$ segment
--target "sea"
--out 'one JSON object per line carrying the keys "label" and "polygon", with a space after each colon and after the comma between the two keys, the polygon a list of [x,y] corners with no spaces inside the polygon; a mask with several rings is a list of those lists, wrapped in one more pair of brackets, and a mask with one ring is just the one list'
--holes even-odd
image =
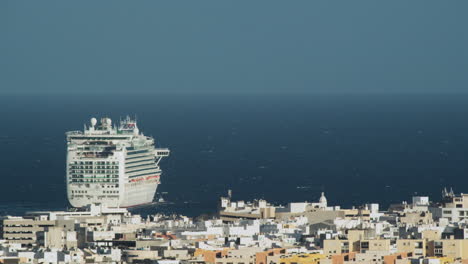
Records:
{"label": "sea", "polygon": [[235,200],[265,199],[274,204],[283,205],[289,202],[317,201],[323,191],[330,205],[339,205],[343,207],[359,206],[365,203],[379,203],[382,210],[391,204],[411,200],[412,195],[429,196],[432,201],[439,201],[443,187],[453,188],[456,193],[468,192],[468,94],[354,94],[262,95],[205,94],[153,95],[78,95],[0,96],[0,215],[20,215],[32,210],[64,210],[68,208],[65,183],[66,131],[81,130],[91,117],[110,117],[115,121],[127,115],[136,116],[140,131],[155,138],[157,146],[170,148],[171,154],[160,163],[163,172],[156,199],[163,198],[165,202],[133,210],[142,214],[170,213],[194,216],[216,213],[219,198],[231,190]]}

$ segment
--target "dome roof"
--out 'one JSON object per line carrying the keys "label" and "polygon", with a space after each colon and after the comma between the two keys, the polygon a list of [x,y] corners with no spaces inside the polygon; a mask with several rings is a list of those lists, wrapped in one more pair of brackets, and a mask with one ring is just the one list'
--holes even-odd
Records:
{"label": "dome roof", "polygon": [[322,191],[321,196],[319,200],[319,203],[327,203],[327,200],[324,194],[324,192],[323,193]]}

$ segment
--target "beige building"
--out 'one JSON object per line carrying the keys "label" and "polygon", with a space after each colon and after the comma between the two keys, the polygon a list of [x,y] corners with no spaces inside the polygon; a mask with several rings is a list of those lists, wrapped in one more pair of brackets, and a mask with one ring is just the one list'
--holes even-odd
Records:
{"label": "beige building", "polygon": [[330,239],[328,240],[324,240],[323,253],[328,257],[334,255],[351,252],[350,251],[350,244],[349,240],[335,239]]}
{"label": "beige building", "polygon": [[187,260],[191,259],[191,255],[189,251],[190,250],[182,249],[167,249],[163,251],[164,258],[172,259],[171,258],[179,260]]}
{"label": "beige building", "polygon": [[397,249],[397,253],[411,253],[416,257],[426,256],[426,240],[424,239],[415,240],[409,239],[400,239],[396,241]]}
{"label": "beige building", "polygon": [[441,239],[441,232],[438,230],[426,230],[422,231],[422,239],[426,239],[428,241],[433,240],[437,240]]}
{"label": "beige building", "polygon": [[55,221],[51,221],[46,219],[28,219],[20,217],[9,217],[3,220],[3,239],[4,239],[11,243],[16,243],[24,245],[38,245],[42,242],[41,232],[43,233],[46,227],[51,227],[55,225]]}
{"label": "beige building", "polygon": [[405,223],[411,225],[429,224],[433,223],[433,220],[432,213],[428,212],[404,212],[402,216],[400,217],[400,221],[401,223]]}
{"label": "beige building", "polygon": [[357,253],[355,257],[355,260],[346,262],[344,263],[355,264],[383,264],[384,262],[384,257],[390,254],[389,253],[388,251],[367,251],[369,252],[361,253]]}
{"label": "beige building", "polygon": [[443,240],[438,240],[430,241],[426,244],[428,245],[427,250],[427,255],[433,257],[431,256],[440,257],[450,257],[455,258],[468,259],[468,240],[458,239],[445,239]]}
{"label": "beige building", "polygon": [[48,248],[54,248],[58,249],[65,248],[69,249],[73,248],[77,248],[78,246],[77,232],[73,231],[73,229],[64,228],[63,226],[54,226],[52,227],[48,227],[44,234],[44,246]]}
{"label": "beige building", "polygon": [[233,250],[229,250],[226,255],[222,255],[218,257],[216,257],[215,262],[217,264],[255,264],[256,262],[256,254],[257,252],[261,252],[262,250],[261,248],[253,247],[248,247],[250,248],[245,248]]}
{"label": "beige building", "polygon": [[10,217],[3,219],[3,239],[11,243],[16,243],[24,245],[34,245],[58,248],[62,248],[66,246],[70,248],[77,246],[77,239],[76,232],[74,232],[75,225],[74,220],[48,220],[47,217],[39,216],[34,218]]}
{"label": "beige building", "polygon": [[371,252],[389,252],[391,247],[390,242],[392,242],[388,239],[374,239],[370,240],[361,240],[360,243],[360,247],[359,251],[362,253]]}
{"label": "beige building", "polygon": [[375,231],[371,229],[350,229],[346,231],[347,233],[347,237],[349,242],[350,248],[349,252],[359,252],[361,247],[360,245],[360,241],[362,240],[366,240],[373,239],[375,235]]}
{"label": "beige building", "polygon": [[370,211],[365,209],[343,209],[343,211],[345,220],[346,219],[360,219],[365,221],[369,221],[370,219]]}
{"label": "beige building", "polygon": [[154,260],[160,259],[162,258],[158,255],[158,251],[154,250],[125,250],[123,253],[124,260],[128,262],[129,263],[131,263],[135,261]]}
{"label": "beige building", "polygon": [[463,193],[459,195],[446,196],[445,199],[446,199],[444,202],[446,208],[468,208],[468,194],[463,194]]}

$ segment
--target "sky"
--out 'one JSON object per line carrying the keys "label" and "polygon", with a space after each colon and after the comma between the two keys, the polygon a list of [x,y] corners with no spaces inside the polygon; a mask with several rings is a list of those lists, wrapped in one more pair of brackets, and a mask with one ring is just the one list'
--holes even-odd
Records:
{"label": "sky", "polygon": [[0,1],[0,94],[215,94],[244,94],[370,93],[457,93],[468,92],[468,1],[403,0],[385,1],[313,1],[309,0],[281,1],[113,1]]}

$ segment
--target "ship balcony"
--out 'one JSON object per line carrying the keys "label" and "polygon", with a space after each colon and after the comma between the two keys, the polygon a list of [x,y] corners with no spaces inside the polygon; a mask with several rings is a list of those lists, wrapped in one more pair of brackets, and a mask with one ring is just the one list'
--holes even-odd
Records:
{"label": "ship balcony", "polygon": [[137,158],[134,159],[126,160],[125,163],[126,166],[132,166],[136,164],[138,164],[142,162],[154,162],[155,160],[156,159],[152,156],[145,156]]}
{"label": "ship balcony", "polygon": [[141,168],[149,166],[156,166],[155,161],[154,159],[147,159],[136,162],[130,164],[126,164],[125,167],[126,171],[129,171],[134,170],[138,168]]}
{"label": "ship balcony", "polygon": [[131,154],[127,154],[126,160],[128,161],[132,161],[139,158],[145,157],[149,157],[153,155],[152,152],[145,152],[143,153]]}
{"label": "ship balcony", "polygon": [[143,172],[151,170],[157,170],[157,168],[154,163],[152,164],[147,165],[143,166],[140,166],[133,168],[126,169],[125,172],[128,175],[136,173]]}
{"label": "ship balcony", "polygon": [[128,173],[126,173],[126,176],[130,178],[133,177],[143,176],[147,176],[160,173],[160,170],[159,170],[155,168],[151,169],[146,169],[135,171]]}

